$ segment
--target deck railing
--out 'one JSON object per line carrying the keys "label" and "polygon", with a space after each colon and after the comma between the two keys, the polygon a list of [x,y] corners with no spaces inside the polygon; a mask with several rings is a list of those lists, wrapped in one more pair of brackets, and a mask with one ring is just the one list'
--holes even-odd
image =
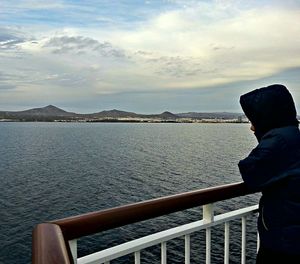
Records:
{"label": "deck railing", "polygon": [[[228,199],[246,195],[251,193],[243,183],[234,183],[226,185],[193,191],[164,197],[109,209],[67,218],[37,225],[33,232],[32,255],[32,260],[33,264],[59,264],[76,263],[80,264],[95,263],[108,263],[112,260],[128,254],[134,254],[135,264],[139,264],[140,260],[141,250],[157,244],[161,244],[161,264],[167,264],[167,241],[171,240],[178,237],[184,237],[185,241],[185,264],[190,264],[190,234],[197,231],[206,229],[206,264],[209,264],[211,259],[211,228],[217,225],[224,224],[224,263],[229,263],[229,247],[230,221],[239,218],[242,220],[242,230],[241,263],[246,264],[246,217],[257,212],[258,206],[256,205],[232,211],[219,215],[214,216],[213,203]],[[113,247],[79,258],[77,258],[77,239],[81,237],[101,232],[107,230],[176,212],[195,207],[198,206],[203,206],[203,219],[153,234]]]}

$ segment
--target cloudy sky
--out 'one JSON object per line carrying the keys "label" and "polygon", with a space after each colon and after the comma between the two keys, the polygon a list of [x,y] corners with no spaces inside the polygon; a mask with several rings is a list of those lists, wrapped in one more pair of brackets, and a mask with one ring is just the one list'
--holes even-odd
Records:
{"label": "cloudy sky", "polygon": [[0,0],[0,110],[20,110],[52,104],[67,110],[84,113],[116,108],[123,110],[144,113],[158,113],[166,110],[174,112],[201,111],[229,111],[240,112],[239,96],[247,91],[274,83],[281,83],[287,85],[294,97],[299,111],[300,103],[300,1],[285,0],[279,1],[256,0],[250,1],[216,0],[212,1],[174,0],[149,1],[135,0],[51,0]]}

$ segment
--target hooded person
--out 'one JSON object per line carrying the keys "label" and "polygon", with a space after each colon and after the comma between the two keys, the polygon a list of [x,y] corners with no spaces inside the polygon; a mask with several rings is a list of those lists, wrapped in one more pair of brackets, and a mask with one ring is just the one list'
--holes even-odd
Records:
{"label": "hooded person", "polygon": [[285,263],[289,264],[296,263],[300,263],[300,134],[295,106],[293,99],[286,87],[282,85],[276,84],[270,86],[257,89],[241,96],[240,103],[245,114],[252,124],[258,144],[245,159],[241,160],[238,165],[240,170],[241,175],[247,187],[254,192],[261,191],[262,195],[259,205],[258,229],[260,238],[260,248],[257,257],[257,263]]}

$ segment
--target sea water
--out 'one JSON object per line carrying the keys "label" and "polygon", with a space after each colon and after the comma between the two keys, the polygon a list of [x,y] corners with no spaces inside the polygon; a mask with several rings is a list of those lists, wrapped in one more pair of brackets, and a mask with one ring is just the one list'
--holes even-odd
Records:
{"label": "sea water", "polygon": [[[33,228],[38,223],[140,201],[172,194],[241,181],[237,165],[238,161],[246,156],[256,144],[256,140],[247,124],[195,124],[100,123],[9,123],[1,122],[0,128],[0,263],[31,263],[31,236]],[[141,236],[200,219],[202,215],[200,207],[136,224],[119,228],[78,240],[79,257]],[[191,253],[192,263],[204,263],[205,255],[205,241],[203,232],[197,232],[191,236]],[[216,208],[217,213],[257,203],[258,195],[253,195],[217,203]],[[217,227],[212,230],[212,263],[222,263],[223,253],[223,227]],[[177,239],[168,243],[168,263],[184,263],[184,239]],[[231,253],[231,263],[238,263],[240,255],[240,222],[237,221],[232,229],[230,249]],[[254,263],[255,255],[255,220],[248,222],[250,231],[246,238],[250,249],[247,256],[248,263]],[[142,263],[159,263],[159,246],[142,251]],[[134,257],[130,256],[111,263],[132,263]]]}

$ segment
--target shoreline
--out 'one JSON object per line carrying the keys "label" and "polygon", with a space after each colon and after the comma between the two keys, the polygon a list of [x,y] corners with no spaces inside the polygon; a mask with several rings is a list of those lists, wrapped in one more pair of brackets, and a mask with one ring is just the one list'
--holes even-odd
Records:
{"label": "shoreline", "polygon": [[188,124],[194,123],[203,124],[211,123],[218,124],[229,124],[227,123],[234,124],[247,124],[250,122],[249,121],[227,120],[213,120],[215,119],[209,120],[130,120],[114,119],[92,120],[20,120],[7,119],[3,120],[0,120],[0,123],[28,123],[32,122],[37,123],[37,122],[42,123],[168,123],[181,124],[179,123]]}

